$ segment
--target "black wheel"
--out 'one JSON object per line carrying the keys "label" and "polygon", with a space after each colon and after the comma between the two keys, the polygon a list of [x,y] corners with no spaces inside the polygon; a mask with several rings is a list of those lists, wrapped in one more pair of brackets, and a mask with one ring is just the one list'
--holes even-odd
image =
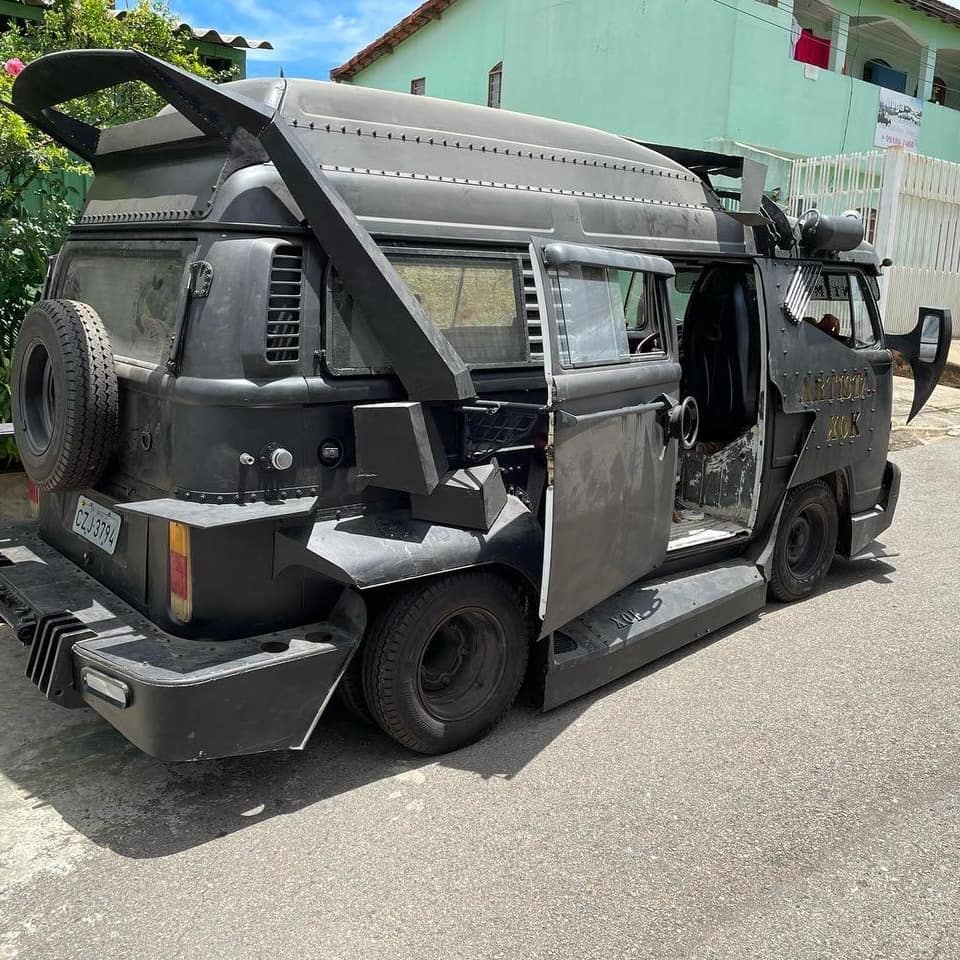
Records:
{"label": "black wheel", "polygon": [[372,717],[367,705],[363,689],[363,649],[356,653],[337,687],[337,697],[339,701],[353,717],[368,723],[372,722]]}
{"label": "black wheel", "polygon": [[770,597],[785,602],[798,600],[813,592],[829,570],[836,550],[839,523],[836,501],[830,488],[822,481],[815,481],[791,491],[785,504],[773,556],[772,575],[768,590]]}
{"label": "black wheel", "polygon": [[38,302],[26,315],[19,333],[12,366],[13,414],[16,443],[27,475],[43,491],[81,489],[94,484],[108,463],[116,443],[118,419],[118,385],[109,337],[97,313],[89,305],[65,300],[51,300]]}
{"label": "black wheel", "polygon": [[366,641],[363,673],[365,698],[372,715],[385,732],[406,747],[424,754],[440,754],[469,744],[483,737],[501,720],[513,704],[525,675],[529,648],[528,630],[517,591],[499,576],[485,571],[452,575],[412,588],[394,599],[377,615]]}

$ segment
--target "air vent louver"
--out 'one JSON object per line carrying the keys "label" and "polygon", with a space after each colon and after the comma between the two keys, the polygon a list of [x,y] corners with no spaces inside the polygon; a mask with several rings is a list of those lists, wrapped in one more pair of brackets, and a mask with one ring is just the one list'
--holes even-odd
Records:
{"label": "air vent louver", "polygon": [[522,264],[524,297],[525,302],[526,318],[531,361],[542,362],[544,353],[543,334],[539,309],[535,279],[531,262],[525,257]]}
{"label": "air vent louver", "polygon": [[303,250],[301,246],[283,245],[277,247],[272,258],[265,345],[266,360],[276,363],[298,361],[300,354],[300,333],[303,275]]}

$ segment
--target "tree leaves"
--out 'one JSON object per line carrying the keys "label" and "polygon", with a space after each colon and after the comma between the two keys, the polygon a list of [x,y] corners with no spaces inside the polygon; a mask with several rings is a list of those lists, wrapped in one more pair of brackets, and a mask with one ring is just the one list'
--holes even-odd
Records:
{"label": "tree leaves", "polygon": [[[41,296],[48,260],[64,242],[80,198],[72,195],[68,183],[72,176],[91,173],[83,162],[26,123],[14,112],[0,108],[0,423],[9,419],[9,364],[16,332],[26,311]],[[106,0],[57,0],[40,21],[29,21],[0,33],[0,65],[12,59],[28,63],[47,53],[68,49],[96,48],[141,50],[210,79],[229,79],[215,75],[200,62],[191,32],[182,29],[166,3],[159,0],[141,0],[118,16]],[[103,127],[153,116],[164,104],[151,89],[140,83],[131,83],[70,102],[61,109],[81,120]],[[11,101],[14,79],[6,69],[0,69],[0,100]],[[12,448],[0,445],[0,463]]]}

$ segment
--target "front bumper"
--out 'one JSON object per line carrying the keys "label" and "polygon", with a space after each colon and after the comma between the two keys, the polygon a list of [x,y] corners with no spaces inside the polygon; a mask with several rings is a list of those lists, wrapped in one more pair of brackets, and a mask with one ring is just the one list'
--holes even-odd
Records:
{"label": "front bumper", "polygon": [[[366,623],[365,602],[355,590],[345,588],[327,621],[269,634],[228,641],[187,640],[164,632],[40,539],[33,523],[0,524],[0,616],[30,648],[26,674],[48,698],[65,706],[90,705],[142,751],[164,760],[205,759],[304,746],[360,640]],[[123,691],[109,700],[102,690]]]}

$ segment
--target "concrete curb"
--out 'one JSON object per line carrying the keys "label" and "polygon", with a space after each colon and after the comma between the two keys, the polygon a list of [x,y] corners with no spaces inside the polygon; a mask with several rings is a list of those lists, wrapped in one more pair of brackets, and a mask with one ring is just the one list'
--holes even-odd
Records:
{"label": "concrete curb", "polygon": [[[960,388],[960,364],[948,360],[938,385]],[[905,378],[912,379],[912,373],[908,365],[900,361],[895,360],[894,365],[894,374]]]}

